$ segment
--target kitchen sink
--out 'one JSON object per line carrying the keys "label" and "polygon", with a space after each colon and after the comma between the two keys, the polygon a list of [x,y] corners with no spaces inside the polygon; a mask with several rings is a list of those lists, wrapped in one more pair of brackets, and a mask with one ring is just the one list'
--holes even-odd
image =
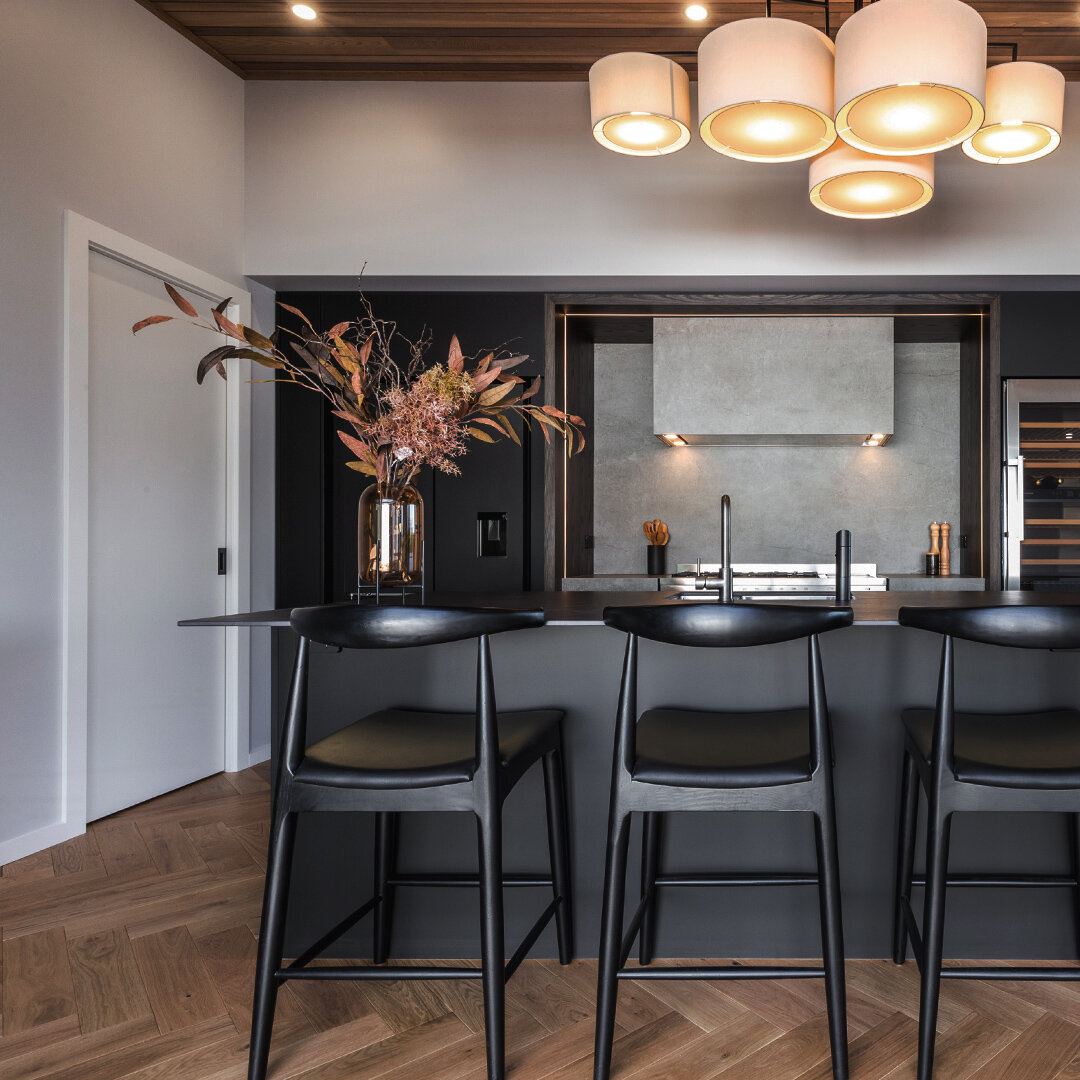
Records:
{"label": "kitchen sink", "polygon": [[[790,601],[799,600],[822,601],[831,601],[836,598],[833,592],[814,592],[802,591],[785,593],[774,592],[770,593],[744,594],[735,593],[734,601]],[[719,599],[718,591],[695,591],[689,592],[681,592],[675,593],[665,598],[667,600],[709,602],[717,603]]]}

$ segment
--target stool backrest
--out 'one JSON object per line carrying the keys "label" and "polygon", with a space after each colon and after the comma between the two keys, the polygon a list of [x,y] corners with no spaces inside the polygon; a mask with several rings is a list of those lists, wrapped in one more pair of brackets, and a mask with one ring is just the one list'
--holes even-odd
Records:
{"label": "stool backrest", "polygon": [[605,625],[636,636],[667,643],[695,647],[744,647],[771,644],[808,637],[852,624],[853,614],[851,607],[827,608],[777,604],[725,604],[689,601],[672,601],[670,605],[610,607],[604,609]]}
{"label": "stool backrest", "polygon": [[496,633],[544,626],[545,618],[543,610],[517,610],[494,608],[460,608],[373,606],[340,604],[293,609],[290,621],[299,638],[286,717],[281,739],[279,785],[296,772],[306,747],[307,691],[310,646],[311,642],[350,649],[379,649],[442,644],[477,638],[476,753],[479,773],[490,778],[498,761],[498,732],[489,636]]}
{"label": "stool backrest", "polygon": [[958,638],[974,642],[1027,649],[1080,648],[1080,605],[1003,605],[939,608],[912,606],[899,608],[898,620],[901,625],[925,630],[943,635],[932,741],[931,756],[937,786],[944,783],[953,766],[955,714],[954,688],[955,684],[953,639]]}
{"label": "stool backrest", "polygon": [[505,632],[542,626],[546,620],[542,610],[515,610],[495,608],[454,608],[387,606],[368,606],[353,604],[336,604],[293,609],[290,624],[299,635],[321,644],[356,649],[399,648],[446,643]]}
{"label": "stool backrest", "polygon": [[940,608],[912,606],[900,607],[898,618],[900,624],[974,642],[1029,649],[1067,649],[1080,648],[1080,605],[1001,605]]}
{"label": "stool backrest", "polygon": [[814,770],[825,755],[831,754],[831,735],[818,634],[852,624],[854,615],[850,607],[832,608],[766,604],[725,604],[673,600],[670,605],[610,607],[604,610],[605,624],[628,634],[623,667],[616,724],[615,783],[627,781],[632,773],[637,715],[638,639],[642,637],[670,644],[707,648],[748,647],[805,639],[808,643],[808,680],[811,752]]}

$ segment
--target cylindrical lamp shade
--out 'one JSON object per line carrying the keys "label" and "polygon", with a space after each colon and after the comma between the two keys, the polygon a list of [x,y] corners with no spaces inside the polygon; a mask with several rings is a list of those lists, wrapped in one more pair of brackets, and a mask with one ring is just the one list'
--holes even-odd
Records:
{"label": "cylindrical lamp shade", "polygon": [[986,84],[986,113],[983,126],[963,144],[964,152],[976,160],[997,164],[1023,163],[1050,154],[1059,144],[1063,118],[1065,78],[1057,69],[1045,64],[1021,61],[996,65],[988,69]]}
{"label": "cylindrical lamp shade", "polygon": [[834,140],[833,99],[834,46],[828,37],[808,25],[778,18],[756,18],[736,21],[717,28],[705,37],[698,49],[698,99],[701,137],[712,149],[732,157],[750,161],[779,162],[805,159],[828,148]]}
{"label": "cylindrical lamp shade", "polygon": [[691,140],[689,79],[685,70],[667,58],[646,53],[628,52],[609,55],[595,62],[590,69],[589,78],[592,126],[594,136],[601,145],[620,153],[641,156],[663,155],[679,150]]}
{"label": "cylindrical lamp shade", "polygon": [[869,154],[838,140],[832,148],[811,161],[809,171],[809,191],[811,202],[822,211],[837,216],[860,219],[875,219],[901,216],[915,211],[928,203],[933,195],[934,155],[891,157]]}
{"label": "cylindrical lamp shade", "polygon": [[985,22],[976,10],[960,0],[877,0],[853,14],[836,34],[836,133],[848,144],[868,152],[904,156],[938,151],[963,142],[981,126],[984,114],[987,34]]}

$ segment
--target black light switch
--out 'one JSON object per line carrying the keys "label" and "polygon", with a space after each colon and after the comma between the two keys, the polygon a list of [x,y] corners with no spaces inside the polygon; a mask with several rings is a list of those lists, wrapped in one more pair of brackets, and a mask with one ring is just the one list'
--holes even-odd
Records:
{"label": "black light switch", "polygon": [[503,512],[478,512],[477,517],[477,557],[507,557],[507,514]]}

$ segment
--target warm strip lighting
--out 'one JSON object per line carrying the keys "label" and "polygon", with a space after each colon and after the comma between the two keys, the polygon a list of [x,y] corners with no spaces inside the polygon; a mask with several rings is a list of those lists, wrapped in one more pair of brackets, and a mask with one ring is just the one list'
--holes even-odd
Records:
{"label": "warm strip lighting", "polygon": [[685,70],[664,57],[643,53],[619,53],[602,58],[592,65],[589,75],[591,113],[594,136],[601,145],[620,153],[639,156],[654,156],[675,152],[691,140],[689,79]]}
{"label": "warm strip lighting", "polygon": [[832,215],[860,219],[875,219],[901,216],[918,210],[932,199],[934,170],[932,155],[916,157],[892,158],[869,154],[853,148],[838,140],[831,149],[813,160],[810,165],[810,200],[817,208]]}
{"label": "warm strip lighting", "polygon": [[317,14],[315,10],[309,6],[304,4],[294,4],[291,9],[294,15],[305,20],[313,20],[317,18]]}
{"label": "warm strip lighting", "polygon": [[868,436],[861,445],[871,447],[877,447],[882,445],[888,440],[889,436],[882,433],[876,433]]}
{"label": "warm strip lighting", "polygon": [[686,446],[689,444],[680,435],[674,434],[663,434],[658,436],[663,441],[670,447]]}
{"label": "warm strip lighting", "polygon": [[836,133],[852,146],[873,153],[903,156],[935,152],[963,142],[978,130],[984,118],[987,36],[985,23],[977,11],[960,0],[879,0],[862,8],[846,21],[836,35]]}
{"label": "warm strip lighting", "polygon": [[733,21],[709,33],[698,48],[698,97],[701,135],[706,144],[718,152],[742,160],[777,162],[805,159],[828,148],[836,137],[832,119],[834,50],[831,40],[810,26],[784,19],[758,18]]}
{"label": "warm strip lighting", "polygon": [[982,128],[963,143],[964,153],[978,161],[995,164],[1013,164],[1031,161],[1049,154],[1059,145],[1064,105],[1065,81],[1062,73],[1048,65],[1021,61],[996,65],[988,70],[986,89],[986,116]]}
{"label": "warm strip lighting", "polygon": [[685,16],[694,21],[702,21],[708,17],[708,11],[704,6],[697,4],[691,4],[685,10]]}

